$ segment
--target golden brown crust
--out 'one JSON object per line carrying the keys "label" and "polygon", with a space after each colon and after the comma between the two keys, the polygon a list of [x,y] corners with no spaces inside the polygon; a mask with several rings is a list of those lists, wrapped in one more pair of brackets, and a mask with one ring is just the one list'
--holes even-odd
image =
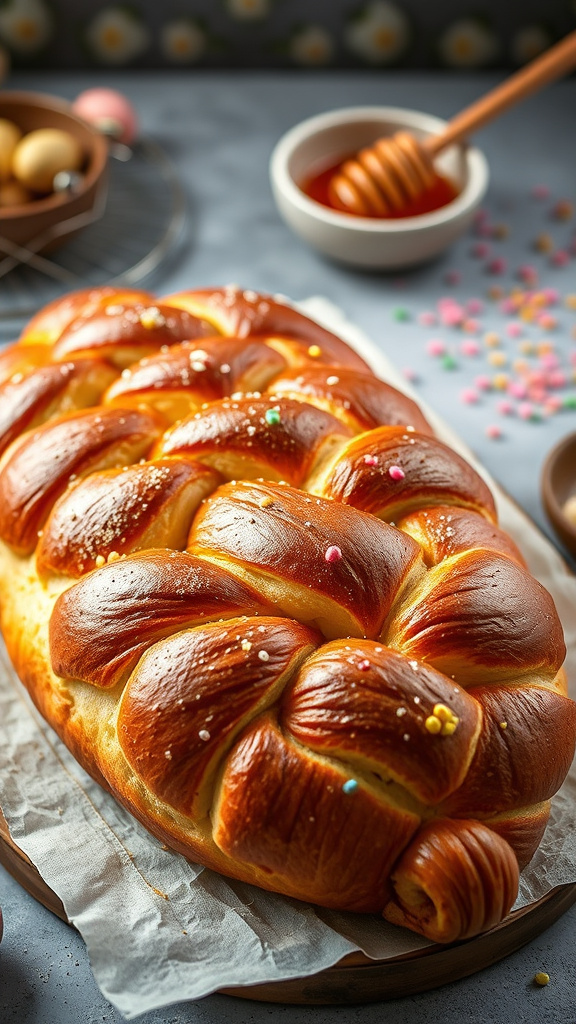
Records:
{"label": "golden brown crust", "polygon": [[283,356],[263,340],[216,337],[202,339],[199,343],[187,342],[143,359],[132,367],[124,371],[119,379],[108,390],[105,401],[122,405],[145,402],[160,410],[170,422],[183,418],[208,403],[228,397],[237,392],[259,392],[287,365]]}
{"label": "golden brown crust", "polygon": [[471,937],[498,924],[511,908],[516,895],[518,883],[518,863],[510,847],[500,836],[477,821],[443,819],[424,826],[402,855],[392,874],[394,897],[385,907],[384,915],[391,923],[409,925],[413,922],[424,923],[426,934],[435,941],[447,943]]}
{"label": "golden brown crust", "polygon": [[37,544],[39,532],[56,500],[74,480],[102,468],[127,465],[138,460],[148,452],[161,429],[160,421],[147,412],[98,407],[85,411],[67,414],[25,435],[8,450],[0,472],[0,489],[3,499],[0,509],[0,537],[20,554],[29,554]]}
{"label": "golden brown crust", "polygon": [[201,464],[178,458],[167,458],[126,467],[93,473],[68,489],[55,504],[43,530],[36,556],[37,570],[42,575],[49,573],[76,577],[101,566],[109,559],[145,549],[157,548],[184,549],[193,517],[201,502],[221,481],[218,473]]}
{"label": "golden brown crust", "polygon": [[22,433],[52,418],[72,410],[99,404],[103,392],[116,376],[116,372],[103,361],[80,359],[72,362],[56,363],[38,367],[27,373],[17,373],[0,385],[0,454]]}
{"label": "golden brown crust", "polygon": [[251,397],[211,403],[203,410],[177,424],[165,434],[157,449],[157,455],[185,454],[215,468],[227,479],[251,479],[261,477],[277,481],[284,480],[298,487],[304,485],[307,479],[341,440],[350,436],[350,430],[329,413],[287,398],[274,403],[267,399]]}
{"label": "golden brown crust", "polygon": [[291,743],[281,732],[269,714],[255,720],[232,749],[226,763],[214,816],[214,838],[217,845],[234,860],[256,866],[264,878],[270,873],[285,875],[298,884],[303,898],[329,906],[344,906],[350,911],[380,911],[393,863],[419,825],[417,816],[409,811],[384,802],[368,785],[362,784],[351,794],[343,788],[350,779],[350,773],[338,765],[323,761]]}
{"label": "golden brown crust", "polygon": [[422,433],[432,433],[431,428],[415,402],[373,375],[343,366],[318,366],[309,364],[296,369],[300,372],[282,375],[274,380],[268,389],[272,396],[296,398],[329,410],[357,433],[383,425],[410,425]]}
{"label": "golden brown crust", "polygon": [[[283,702],[282,725],[302,744],[317,752],[344,760],[387,781],[398,782],[418,800],[430,805],[439,803],[460,786],[467,774],[471,753],[475,748],[482,725],[482,711],[478,703],[450,680],[423,663],[411,660],[372,642],[339,640],[325,645],[304,664],[293,686],[287,689]],[[426,723],[438,704],[446,706],[458,719],[458,727],[452,735],[439,736],[427,730]]]}
{"label": "golden brown crust", "polygon": [[452,505],[438,505],[410,512],[397,520],[396,525],[411,536],[421,545],[426,564],[434,565],[453,555],[477,548],[492,550],[509,556],[525,567],[526,563],[520,551],[510,536],[479,513]]}
{"label": "golden brown crust", "polygon": [[145,650],[158,640],[187,627],[207,621],[269,611],[270,607],[259,595],[225,570],[187,553],[163,550],[149,551],[113,561],[85,577],[58,597],[50,621],[50,650],[53,669],[57,675],[67,679],[80,679],[105,687],[113,686],[134,667]]}
{"label": "golden brown crust", "polygon": [[491,521],[497,520],[494,502],[488,487],[471,466],[455,452],[437,439],[399,426],[383,426],[357,436],[340,452],[318,492],[337,501],[349,504],[389,521],[394,521],[414,508],[429,505],[447,504],[470,508],[483,514]]}
{"label": "golden brown crust", "polygon": [[216,770],[243,725],[273,702],[301,660],[317,646],[321,637],[297,623],[265,616],[212,624],[173,635],[147,651],[134,671],[123,693],[118,712],[119,742],[129,763],[154,795],[167,802],[178,811],[202,819],[211,807]]}
{"label": "golden brown crust", "polygon": [[479,475],[436,437],[413,403],[371,375],[366,364],[339,339],[277,299],[231,288],[182,293],[159,302],[147,292],[102,288],[77,292],[37,315],[18,343],[0,357],[0,448],[0,583],[2,626],[14,664],[39,709],[84,766],[161,840],[185,855],[246,882],[339,909],[377,911],[440,942],[464,938],[499,922],[515,898],[518,871],[538,846],[549,812],[549,800],[566,774],[576,742],[576,706],[565,697],[562,632],[551,598],[529,574],[515,545],[497,526],[493,498]]}
{"label": "golden brown crust", "polygon": [[315,499],[295,488],[255,482],[245,482],[221,487],[204,504],[196,517],[189,541],[189,550],[203,558],[226,561],[228,568],[255,587],[282,612],[320,628],[325,636],[358,635],[377,636],[408,580],[419,577],[423,571],[419,548],[411,539],[371,516],[362,515],[354,509],[321,499]]}
{"label": "golden brown crust", "polygon": [[472,550],[446,560],[429,571],[422,591],[411,597],[390,624],[385,639],[389,645],[412,657],[423,659],[468,687],[485,682],[520,679],[530,673],[540,673],[543,680],[552,685],[566,654],[561,626],[551,596],[528,572],[505,556],[490,551]]}

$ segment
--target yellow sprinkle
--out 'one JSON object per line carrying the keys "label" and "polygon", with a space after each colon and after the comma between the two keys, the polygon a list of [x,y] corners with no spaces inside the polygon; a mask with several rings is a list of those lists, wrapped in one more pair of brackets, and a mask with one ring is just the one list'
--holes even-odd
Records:
{"label": "yellow sprinkle", "polygon": [[554,244],[550,235],[546,233],[538,235],[534,242],[534,247],[538,252],[549,253],[553,248]]}
{"label": "yellow sprinkle", "polygon": [[108,554],[107,561],[109,563],[115,562],[115,561],[120,559],[120,555],[117,551],[112,551]]}
{"label": "yellow sprinkle", "polygon": [[106,564],[106,560],[103,555],[98,555],[95,560],[95,564],[96,568],[100,568],[104,566]]}
{"label": "yellow sprinkle", "polygon": [[526,306],[519,311],[519,315],[522,320],[526,322],[532,322],[535,317],[535,313],[530,307]]}
{"label": "yellow sprinkle", "polygon": [[576,310],[576,294],[568,294],[565,299],[565,304],[567,308],[571,309]]}
{"label": "yellow sprinkle", "polygon": [[274,499],[270,496],[264,496],[259,502],[259,508],[266,508],[270,507],[273,503]]}
{"label": "yellow sprinkle", "polygon": [[494,387],[498,390],[506,390],[509,382],[509,378],[507,374],[503,373],[495,375],[492,382]]}
{"label": "yellow sprinkle", "polygon": [[484,336],[483,340],[485,345],[492,348],[497,347],[501,344],[501,340],[499,335],[494,332],[487,332]]}
{"label": "yellow sprinkle", "polygon": [[241,649],[246,652],[250,651],[252,644],[249,640],[244,639],[241,643]]}
{"label": "yellow sprinkle", "polygon": [[504,730],[506,729],[508,724],[506,721],[503,721],[498,724],[500,724],[500,728]]}
{"label": "yellow sprinkle", "polygon": [[442,735],[451,735],[455,732],[457,725],[457,721],[450,721],[444,723],[442,729]]}
{"label": "yellow sprinkle", "polygon": [[501,367],[507,365],[508,360],[506,354],[503,352],[497,351],[493,351],[488,354],[487,358],[489,363],[494,366]]}
{"label": "yellow sprinkle", "polygon": [[516,373],[521,374],[527,373],[529,370],[529,366],[526,361],[521,359],[518,359],[513,362],[513,368]]}
{"label": "yellow sprinkle", "polygon": [[490,300],[496,301],[502,298],[504,293],[502,287],[494,285],[490,287],[487,291],[487,295]]}
{"label": "yellow sprinkle", "polygon": [[537,345],[537,354],[540,356],[546,355],[554,351],[554,347],[553,343],[549,342],[542,342]]}
{"label": "yellow sprinkle", "polygon": [[433,710],[433,714],[443,722],[451,721],[453,716],[451,710],[444,704],[439,703],[435,705]]}
{"label": "yellow sprinkle", "polygon": [[432,734],[437,734],[441,732],[442,728],[442,723],[439,718],[431,714],[425,721],[425,728]]}
{"label": "yellow sprinkle", "polygon": [[535,349],[534,343],[528,340],[523,340],[518,342],[518,350],[524,354],[529,355],[534,353]]}
{"label": "yellow sprinkle", "polygon": [[308,355],[312,358],[318,358],[322,354],[322,350],[319,346],[314,344],[308,348]]}
{"label": "yellow sprinkle", "polygon": [[535,984],[542,987],[547,985],[550,981],[550,976],[545,972],[538,972],[533,979]]}
{"label": "yellow sprinkle", "polygon": [[498,224],[493,226],[492,230],[492,234],[494,238],[502,240],[508,237],[509,233],[509,227],[505,224]]}

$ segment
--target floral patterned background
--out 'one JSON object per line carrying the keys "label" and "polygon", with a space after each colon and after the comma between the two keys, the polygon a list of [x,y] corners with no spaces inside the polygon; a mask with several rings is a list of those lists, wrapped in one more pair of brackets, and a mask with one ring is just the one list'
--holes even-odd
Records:
{"label": "floral patterned background", "polygon": [[0,39],[15,67],[232,67],[440,67],[457,69],[518,66],[576,27],[576,0],[423,0],[174,0],[133,0],[127,4],[89,0],[0,0]]}

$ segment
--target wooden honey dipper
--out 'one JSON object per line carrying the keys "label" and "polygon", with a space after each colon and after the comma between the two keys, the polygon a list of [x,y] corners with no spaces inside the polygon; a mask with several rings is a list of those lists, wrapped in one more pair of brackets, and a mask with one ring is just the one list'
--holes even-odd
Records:
{"label": "wooden honey dipper", "polygon": [[432,160],[445,148],[458,142],[534,92],[572,70],[576,65],[576,30],[452,119],[441,133],[421,141],[406,131],[378,139],[374,144],[360,151],[355,158],[346,160],[330,179],[328,193],[330,203],[337,209],[362,216],[385,216],[398,212],[432,186],[439,179]]}

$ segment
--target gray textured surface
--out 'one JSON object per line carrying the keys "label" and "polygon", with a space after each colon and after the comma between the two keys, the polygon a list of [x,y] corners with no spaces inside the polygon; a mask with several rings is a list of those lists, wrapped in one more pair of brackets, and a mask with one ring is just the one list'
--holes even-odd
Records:
{"label": "gray textured surface", "polygon": [[[177,262],[167,265],[156,287],[162,291],[235,281],[249,288],[283,292],[295,299],[321,293],[335,302],[400,366],[412,366],[420,375],[419,391],[477,452],[484,463],[533,518],[545,525],[539,501],[539,470],[546,452],[556,439],[576,427],[576,413],[564,413],[540,423],[499,420],[507,436],[498,444],[485,438],[485,424],[498,420],[489,399],[473,408],[460,403],[458,395],[476,373],[494,373],[481,358],[474,367],[462,360],[451,374],[424,353],[427,337],[440,334],[453,346],[459,338],[446,331],[423,329],[416,321],[417,312],[432,308],[447,290],[459,298],[482,296],[492,281],[469,255],[471,239],[465,239],[439,262],[401,277],[353,272],[325,261],[288,232],[277,216],[268,185],[266,163],[279,134],[302,118],[332,107],[369,103],[403,105],[447,117],[495,82],[494,78],[329,73],[324,75],[234,74],[109,76],[108,83],[125,90],[138,106],[144,131],[163,144],[177,163],[190,201],[190,234]],[[364,1024],[385,1020],[400,1024],[419,1021],[474,1022],[535,1021],[575,1024],[576,1002],[573,953],[576,912],[574,908],[552,929],[498,966],[437,992],[371,1007],[336,1009],[285,1008],[211,997],[196,1005],[171,1009],[140,1018],[145,1024],[200,1022],[285,1020],[293,1024],[340,1022]],[[32,901],[4,872],[0,872],[0,902],[5,912],[5,937],[0,948],[0,1021],[4,1024],[65,1024],[121,1020],[95,989],[83,945],[76,934]],[[511,271],[497,282],[509,290],[514,282],[512,268],[535,259],[528,241],[548,226],[542,209],[526,198],[533,184],[545,181],[556,198],[574,198],[576,81],[556,86],[483,131],[478,140],[491,162],[492,182],[487,204],[495,220],[506,221],[511,234],[504,244]],[[38,88],[72,98],[89,83],[87,76],[29,76],[8,83],[15,87]],[[576,293],[575,260],[558,270],[541,261],[542,283]],[[559,310],[560,326],[551,338],[563,356],[576,348],[570,332],[576,316]],[[494,306],[482,319],[487,329],[504,330],[505,321]],[[531,983],[534,972],[545,968],[553,978],[547,989],[536,990]],[[457,286],[446,288],[444,274],[457,267],[463,278]],[[407,323],[395,322],[394,311],[402,305],[412,316]]]}

